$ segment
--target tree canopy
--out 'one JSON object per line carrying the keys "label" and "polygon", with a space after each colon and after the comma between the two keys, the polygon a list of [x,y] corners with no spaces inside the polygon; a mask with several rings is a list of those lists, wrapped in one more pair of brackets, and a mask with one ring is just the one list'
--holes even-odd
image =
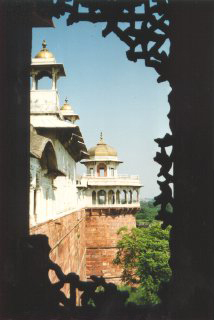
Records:
{"label": "tree canopy", "polygon": [[118,233],[122,236],[117,245],[118,251],[114,263],[121,266],[123,270],[122,275],[122,280],[125,284],[137,286],[141,293],[142,301],[145,304],[155,304],[159,302],[159,298],[157,293],[161,284],[169,281],[171,273],[171,270],[168,263],[169,257],[169,228],[162,230],[160,222],[155,221],[143,228],[134,228],[130,231],[125,228],[121,228]]}

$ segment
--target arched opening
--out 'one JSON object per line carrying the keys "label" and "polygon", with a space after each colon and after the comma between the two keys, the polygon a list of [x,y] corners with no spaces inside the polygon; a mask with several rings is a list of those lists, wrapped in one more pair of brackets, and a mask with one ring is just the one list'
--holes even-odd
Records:
{"label": "arched opening", "polygon": [[127,202],[127,191],[125,190],[123,190],[121,194],[121,204],[126,204]]}
{"label": "arched opening", "polygon": [[132,196],[132,201],[133,203],[137,203],[138,201],[138,191],[136,190],[134,190]]}
{"label": "arched opening", "polygon": [[114,177],[115,175],[115,169],[114,168],[110,168],[110,173],[111,177]]}
{"label": "arched opening", "polygon": [[107,167],[104,163],[100,163],[97,167],[97,175],[100,177],[106,177],[107,175]]}
{"label": "arched opening", "polygon": [[108,193],[108,204],[114,204],[115,202],[115,194],[113,190],[110,190]]}
{"label": "arched opening", "polygon": [[128,193],[128,203],[131,204],[132,202],[132,193],[131,189]]}
{"label": "arched opening", "polygon": [[98,191],[98,204],[103,205],[101,204],[106,204],[106,191],[102,190]]}
{"label": "arched opening", "polygon": [[[211,168],[210,162],[203,162],[204,153],[209,151],[210,147],[205,139],[211,134],[207,131],[211,124],[210,119],[210,113],[207,109],[203,112],[199,104],[204,105],[211,97],[208,93],[210,75],[205,74],[209,67],[210,60],[208,54],[210,55],[210,50],[204,50],[204,59],[200,58],[201,52],[195,34],[198,36],[198,31],[200,31],[200,40],[201,48],[207,47],[211,50],[211,34],[209,29],[211,18],[208,10],[202,12],[208,15],[200,13],[202,8],[198,1],[194,8],[192,4],[182,8],[183,4],[176,7],[178,3],[171,1],[172,14],[170,25],[174,26],[173,31],[168,33],[172,39],[173,50],[170,59],[170,65],[166,62],[166,57],[162,55],[165,59],[165,63],[159,68],[157,60],[153,62],[157,70],[163,70],[162,79],[170,77],[172,87],[171,104],[173,108],[171,113],[173,121],[173,133],[179,133],[179,141],[175,140],[176,159],[175,166],[176,170],[176,175],[180,180],[175,180],[176,185],[175,202],[176,211],[174,220],[176,224],[172,233],[172,248],[179,249],[174,251],[172,263],[176,271],[173,284],[175,289],[173,296],[177,298],[170,303],[178,309],[173,311],[175,316],[176,311],[188,313],[192,306],[200,300],[198,297],[200,293],[205,293],[205,297],[210,294],[207,290],[206,281],[209,270],[205,262],[203,267],[200,263],[200,284],[194,276],[194,261],[203,262],[205,257],[203,252],[199,255],[197,249],[200,241],[207,250],[202,250],[212,252],[212,248],[208,245],[212,243],[210,226],[212,214],[210,201],[204,201],[211,198],[210,184]],[[207,213],[202,234],[208,234],[208,241],[204,243],[203,237],[199,237],[201,229],[201,218],[202,199],[204,203],[209,202],[204,209]],[[189,292],[195,292],[191,297],[190,309],[180,304],[183,303],[182,296]],[[15,143],[21,148],[19,154],[25,154],[25,150],[21,145],[25,145],[25,138],[19,145],[19,135],[15,138],[17,130],[9,130],[10,126],[8,130],[15,133],[13,135]],[[190,262],[188,265],[179,263],[182,259],[186,257],[186,251],[185,242],[189,237],[192,241],[188,248],[188,258]],[[25,32],[25,27],[21,33],[22,38],[16,40],[16,34],[19,35],[15,28],[10,28],[14,34],[13,40],[18,41],[24,38],[28,39]],[[26,203],[27,207],[27,201],[20,201],[24,198],[19,190],[12,185],[11,189],[17,190],[18,196],[14,197],[15,202],[17,197],[20,203]],[[201,177],[198,168],[201,167],[200,162],[208,169],[205,173],[201,170],[204,177]],[[200,122],[202,122],[205,133],[200,138],[197,134],[200,130]],[[201,299],[201,305],[210,307],[210,299]],[[8,60],[12,62],[12,71],[16,61],[8,49],[9,56]],[[189,17],[193,11],[191,18],[192,27],[190,32],[186,32],[188,29]],[[26,175],[20,170],[23,175],[20,174],[16,180],[25,181]],[[184,281],[178,284],[178,289],[176,289],[176,279],[180,279]],[[28,50],[27,46],[19,45],[23,48],[23,53]],[[187,269],[184,280],[180,275]],[[183,187],[185,182],[190,186],[187,190]],[[2,67],[5,72],[4,63],[5,59],[3,54]],[[201,77],[195,77],[195,73],[199,71]],[[20,101],[21,90],[17,90],[20,96],[16,101]],[[10,14],[8,22],[13,22]],[[23,119],[28,118],[23,111]],[[202,112],[204,116],[202,120],[199,116]],[[7,175],[12,171],[11,178],[14,170],[8,170]],[[197,23],[201,17],[203,23]],[[180,48],[181,52],[176,52],[176,48]],[[15,110],[20,108],[14,108],[14,119],[16,114]],[[24,194],[26,188],[20,188]],[[27,210],[21,210],[17,208],[18,213]],[[11,73],[9,69],[9,74],[8,78],[11,79]],[[189,125],[189,130],[182,130]],[[6,158],[7,163],[9,158],[16,158],[12,156]],[[10,194],[6,188],[5,194]],[[8,207],[8,211],[11,216],[10,207]],[[189,278],[196,281],[185,281],[189,279]],[[22,231],[19,224],[16,226]],[[187,102],[181,100],[185,97]],[[193,119],[194,126],[190,124]],[[26,162],[21,159],[21,164]],[[23,82],[25,87],[25,82],[21,80],[19,83]],[[196,180],[191,177],[197,176]],[[128,53],[134,55],[133,51]],[[9,222],[14,220],[8,218]],[[18,52],[21,52],[17,45]],[[186,90],[190,87],[193,90]],[[6,98],[5,101],[9,101],[10,99]],[[185,54],[186,59],[182,59]],[[180,75],[177,79],[175,75]],[[187,82],[182,80],[187,78]],[[10,123],[4,119],[5,123]],[[195,146],[194,141],[198,141]],[[187,222],[192,220],[192,224]],[[185,230],[185,232],[180,232],[180,230]],[[199,229],[199,233],[194,231]],[[18,21],[18,27],[21,21]],[[146,52],[144,56],[148,57]],[[147,66],[149,61],[147,57]],[[5,79],[4,84],[8,82]],[[19,166],[20,169],[25,166]],[[182,184],[178,181],[184,181]],[[204,26],[202,25],[206,25],[206,31]],[[188,39],[192,39],[191,43]],[[4,90],[10,92],[12,90]],[[24,128],[26,128],[24,120]],[[198,139],[194,139],[197,135]],[[20,64],[18,67],[21,70]],[[6,73],[2,72],[3,76]],[[189,158],[192,163],[189,163]],[[191,60],[194,55],[195,58]],[[8,167],[10,168],[10,161]],[[6,232],[10,234],[9,230]],[[148,16],[146,12],[145,16]],[[199,79],[202,84],[199,83]],[[185,219],[186,215],[188,219]]]}
{"label": "arched opening", "polygon": [[119,204],[120,204],[120,192],[121,191],[117,190],[116,195],[116,203]]}
{"label": "arched opening", "polygon": [[96,191],[93,191],[92,194],[92,204],[95,205],[96,205]]}
{"label": "arched opening", "polygon": [[40,162],[41,160],[41,165],[42,169],[47,169],[49,173],[50,172],[56,171],[58,170],[57,163],[56,155],[55,151],[51,142],[48,142],[45,147],[43,151],[42,156]]}
{"label": "arched opening", "polygon": [[[35,89],[38,90],[50,90],[52,88],[53,84],[52,75],[47,71],[41,71],[35,78]],[[34,88],[33,83],[32,81],[32,89]]]}
{"label": "arched opening", "polygon": [[[108,192],[103,191],[105,190],[100,190],[97,195],[97,202],[99,205],[106,204],[106,203],[113,204],[115,201],[113,197],[113,191],[111,190]],[[98,161],[105,161],[108,165],[108,175],[107,173],[107,169],[105,164],[104,163],[100,163],[97,167],[97,176],[99,177],[103,177],[107,176],[114,177],[114,169],[110,167],[109,162],[106,161],[106,160],[101,157]],[[128,207],[127,203],[132,203],[132,192],[128,190],[130,187],[129,184],[123,184],[123,185],[127,190],[124,190],[121,192],[122,196],[122,202],[124,206]],[[113,109],[113,112],[108,110],[106,106],[105,109],[107,112],[104,113],[102,110],[102,114],[104,114],[105,118],[106,119],[109,113],[111,116],[111,120],[106,122],[112,124],[109,126],[112,131],[114,131],[112,125],[113,125],[113,121],[112,121],[115,114]],[[134,138],[131,143],[125,137],[126,135],[122,133],[122,128],[119,129],[122,138],[123,137],[127,144],[134,144]],[[119,189],[116,193],[116,202],[120,204],[120,192]],[[139,150],[137,159],[141,157],[140,152],[140,147]],[[97,112],[94,117],[91,118],[98,120],[97,119],[98,113],[97,115]],[[125,130],[123,131],[127,131],[127,125],[125,125]],[[96,193],[93,193],[92,197],[95,196],[96,198]],[[104,180],[106,179],[100,179],[100,181]],[[91,200],[94,202],[95,198]],[[139,114],[137,118],[140,118]],[[130,154],[131,152],[131,146],[130,148]],[[124,177],[124,181],[126,178],[128,177]],[[95,175],[96,173],[96,168],[95,170]],[[120,86],[123,87],[123,84]],[[134,149],[137,150],[137,148]],[[127,121],[129,120],[128,118]],[[122,120],[121,123],[122,125]],[[134,137],[133,133],[132,134]]]}

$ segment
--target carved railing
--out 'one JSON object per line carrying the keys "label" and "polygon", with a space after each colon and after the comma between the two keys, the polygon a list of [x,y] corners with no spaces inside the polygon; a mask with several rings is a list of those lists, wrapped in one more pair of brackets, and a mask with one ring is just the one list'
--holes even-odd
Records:
{"label": "carved railing", "polygon": [[[22,280],[19,287],[17,288],[17,292],[20,292],[18,305],[20,305],[20,310],[28,312],[43,314],[62,312],[68,312],[76,310],[76,307],[80,306],[88,308],[93,307],[98,311],[105,304],[110,303],[112,310],[119,306],[124,307],[125,302],[129,295],[127,292],[122,292],[118,290],[116,285],[112,283],[107,283],[103,277],[98,277],[94,275],[90,276],[90,281],[81,281],[79,275],[72,272],[66,275],[62,270],[60,266],[51,260],[49,256],[51,251],[48,241],[48,237],[41,234],[29,236],[22,240],[20,248],[21,255],[20,264],[22,267]],[[62,291],[65,289],[66,294]]]}
{"label": "carved railing", "polygon": [[[127,44],[129,49],[126,53],[129,60],[135,62],[140,59],[144,59],[146,66],[154,68],[159,75],[157,81],[162,82],[168,80],[170,84],[169,59],[167,52],[163,47],[166,40],[170,39],[169,25],[170,23],[170,0],[72,0],[57,0],[55,4],[49,6],[49,13],[58,18],[68,12],[67,25],[71,25],[81,21],[88,21],[93,23],[106,22],[106,26],[102,32],[104,37],[113,32],[119,39]],[[173,147],[173,139],[172,135],[166,134],[164,138],[155,140],[161,149],[156,155],[154,159],[161,167],[158,177],[163,177],[165,181],[158,181],[162,193],[155,198],[155,204],[161,207],[157,218],[163,221],[163,228],[172,223],[172,216],[167,209],[168,204],[173,205],[172,189],[170,185],[173,181],[173,177],[169,172],[173,164],[173,148],[169,156],[166,151],[166,147]],[[173,134],[172,120],[169,126]],[[125,22],[128,27],[121,26]],[[171,112],[168,116],[171,121]]]}
{"label": "carved railing", "polygon": [[50,266],[50,270],[54,270],[59,278],[60,279],[58,289],[62,289],[65,284],[69,284],[70,288],[70,297],[66,299],[65,305],[64,306],[71,309],[77,306],[77,300],[76,302],[77,293],[77,289],[80,294],[81,292],[80,299],[80,305],[84,307],[88,307],[92,303],[97,308],[101,308],[103,303],[110,300],[113,301],[116,296],[117,298],[117,302],[123,306],[129,295],[127,291],[123,292],[118,290],[116,285],[112,283],[107,283],[102,276],[99,277],[94,275],[90,276],[91,281],[81,281],[79,277],[76,273],[71,273],[64,275],[60,267],[51,261]]}

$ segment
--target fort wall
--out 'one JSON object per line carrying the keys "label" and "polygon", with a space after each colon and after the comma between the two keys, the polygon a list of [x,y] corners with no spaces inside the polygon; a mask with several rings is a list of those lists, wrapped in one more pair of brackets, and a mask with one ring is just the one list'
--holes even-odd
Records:
{"label": "fort wall", "polygon": [[[59,219],[50,220],[46,222],[31,228],[31,234],[45,234],[49,239],[49,244],[51,248],[50,257],[51,260],[59,265],[65,274],[72,272],[79,274],[81,280],[86,280],[86,253],[85,230],[85,210],[80,210],[58,218]],[[49,275],[52,282],[56,282],[57,278],[54,272],[51,271]]]}
{"label": "fort wall", "polygon": [[86,274],[88,278],[92,274],[105,277],[106,280],[116,283],[120,283],[121,274],[122,270],[117,266],[112,263],[112,262],[116,255],[117,250],[116,246],[119,239],[120,238],[117,232],[121,227],[127,227],[130,229],[136,226],[135,216],[131,210],[121,209],[118,211],[108,208],[110,209],[86,209],[86,245],[87,249],[86,254]]}
{"label": "fort wall", "polygon": [[[92,275],[102,276],[108,281],[115,283],[120,283],[122,269],[112,263],[116,255],[117,250],[116,246],[119,239],[117,232],[121,227],[127,227],[130,229],[136,226],[135,218],[132,211],[123,209],[118,212],[110,209],[82,209],[57,219],[51,220],[33,227],[30,230],[31,234],[45,234],[49,239],[49,244],[51,248],[50,259],[61,267],[62,271],[66,274],[73,272],[79,275],[81,280],[85,280]],[[58,281],[54,272],[50,270],[49,275],[52,282]],[[64,289],[65,294],[69,292],[69,288]]]}

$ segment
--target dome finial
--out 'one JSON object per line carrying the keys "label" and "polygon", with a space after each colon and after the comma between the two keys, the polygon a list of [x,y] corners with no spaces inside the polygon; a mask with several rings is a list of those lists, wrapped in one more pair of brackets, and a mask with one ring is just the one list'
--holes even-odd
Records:
{"label": "dome finial", "polygon": [[[117,151],[112,147],[106,144],[103,138],[103,132],[101,132],[100,135],[100,139],[98,143],[97,143],[95,147],[93,147],[90,149],[88,151],[90,157],[110,157],[109,156],[113,157],[117,157]],[[106,158],[106,162],[108,159]]]}
{"label": "dome finial", "polygon": [[55,60],[53,53],[52,53],[47,49],[47,45],[46,40],[43,40],[42,43],[42,49],[36,54],[35,58],[49,59],[53,59]]}
{"label": "dome finial", "polygon": [[71,111],[72,110],[73,111],[71,106],[68,102],[68,98],[66,96],[63,106],[62,105],[61,110],[70,110]]}
{"label": "dome finial", "polygon": [[103,133],[101,131],[100,135],[100,139],[99,144],[104,144]]}
{"label": "dome finial", "polygon": [[43,50],[46,50],[46,46],[47,46],[46,40],[43,40],[42,44]]}

